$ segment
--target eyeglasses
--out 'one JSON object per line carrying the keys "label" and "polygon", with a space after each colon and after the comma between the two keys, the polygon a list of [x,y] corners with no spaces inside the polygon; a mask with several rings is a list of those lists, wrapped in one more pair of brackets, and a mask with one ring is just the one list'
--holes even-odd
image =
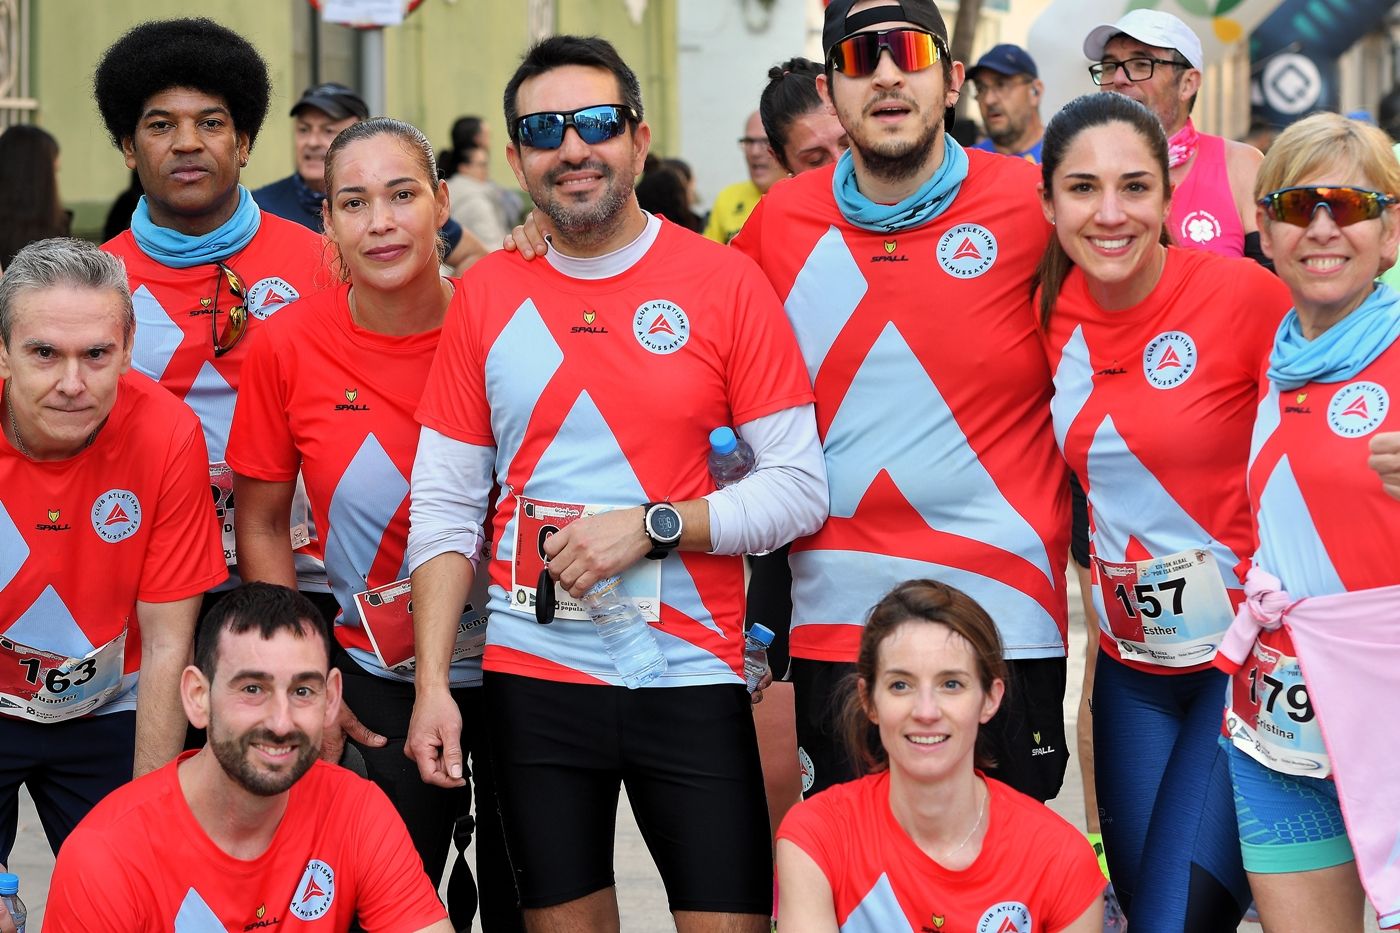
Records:
{"label": "eyeglasses", "polygon": [[212,312],[209,316],[215,358],[220,357],[231,351],[243,337],[247,329],[248,317],[244,285],[236,272],[222,262],[216,262],[217,269],[221,272],[231,294],[239,302],[228,310],[227,321],[221,333],[218,324],[218,284],[217,279]]}
{"label": "eyeglasses", "polygon": [[1113,83],[1118,69],[1123,69],[1129,81],[1137,83],[1153,78],[1157,64],[1182,68],[1194,67],[1188,63],[1172,60],[1143,57],[1135,57],[1120,62],[1111,60],[1100,62],[1089,66],[1088,70],[1094,83],[1100,86]]}
{"label": "eyeglasses", "polygon": [[872,74],[877,69],[881,50],[888,50],[895,65],[903,72],[910,73],[923,70],[938,62],[942,56],[941,41],[931,33],[917,29],[899,28],[870,32],[856,33],[837,42],[828,52],[827,61],[834,69],[850,77],[863,77]]}
{"label": "eyeglasses", "polygon": [[1033,83],[1037,79],[1027,76],[1023,76],[1013,80],[1006,80],[996,83],[989,82],[985,83],[972,82],[973,92],[973,99],[979,99],[991,95],[1000,95],[1005,94],[1019,86]]}
{"label": "eyeglasses", "polygon": [[1271,220],[1305,228],[1310,225],[1319,207],[1326,207],[1334,223],[1340,228],[1363,221],[1380,218],[1384,208],[1398,202],[1395,196],[1372,190],[1352,187],[1299,186],[1281,189],[1266,195],[1257,201]]}
{"label": "eyeglasses", "polygon": [[741,149],[756,148],[767,148],[769,144],[768,137],[754,137],[746,136],[738,138],[738,144]]}
{"label": "eyeglasses", "polygon": [[640,121],[634,109],[625,105],[613,104],[592,106],[567,112],[537,112],[520,117],[516,124],[519,143],[537,149],[556,149],[562,145],[566,130],[572,126],[584,143],[596,145],[621,135],[626,129],[628,120]]}

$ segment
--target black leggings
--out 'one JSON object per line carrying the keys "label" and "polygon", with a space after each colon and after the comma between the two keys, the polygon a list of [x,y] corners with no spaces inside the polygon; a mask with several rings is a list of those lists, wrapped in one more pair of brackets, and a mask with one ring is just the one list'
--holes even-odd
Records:
{"label": "black leggings", "polygon": [[[448,890],[448,907],[454,929],[468,928],[480,902],[481,928],[488,933],[523,930],[514,882],[507,857],[484,738],[482,692],[480,686],[451,690],[463,718],[461,741],[465,768],[470,754],[469,785],[447,790],[422,783],[415,763],[403,753],[414,700],[413,684],[380,678],[364,670],[342,650],[336,650],[335,666],[343,673],[344,701],[367,728],[388,738],[388,744],[377,749],[355,743],[365,761],[368,777],[385,792],[399,813],[435,887],[440,883],[453,839],[458,849]],[[474,825],[476,832],[476,876],[474,881],[462,855],[470,842]],[[476,819],[471,816],[473,788],[476,796]]]}

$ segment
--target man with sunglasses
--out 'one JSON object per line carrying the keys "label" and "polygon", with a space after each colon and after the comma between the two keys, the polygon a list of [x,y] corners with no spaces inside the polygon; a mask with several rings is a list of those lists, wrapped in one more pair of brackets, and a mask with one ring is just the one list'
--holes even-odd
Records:
{"label": "man with sunglasses", "polygon": [[812,376],[831,489],[831,517],[817,533],[794,542],[791,552],[793,611],[790,645],[805,793],[809,795],[853,776],[829,699],[853,668],[865,613],[892,588],[908,578],[929,577],[954,583],[985,607],[998,624],[1014,680],[1002,709],[983,730],[1000,779],[1043,801],[1058,793],[1067,759],[1061,704],[1065,687],[1066,565],[1069,522],[1068,480],[1050,426],[1051,383],[1030,302],[1030,281],[1049,234],[1034,193],[1039,173],[1029,162],[964,149],[946,133],[946,119],[962,85],[963,65],[948,59],[945,23],[931,0],[835,0],[825,11],[826,68],[818,87],[846,131],[852,147],[834,166],[804,173],[768,193],[733,244],[757,260],[783,299]]}
{"label": "man with sunglasses", "polygon": [[[199,415],[208,449],[210,482],[228,563],[237,581],[231,474],[223,457],[249,334],[266,318],[330,281],[320,238],[305,228],[261,210],[239,180],[266,114],[271,89],[265,63],[252,45],[229,29],[205,18],[144,22],[126,33],[103,54],[94,77],[94,96],[110,138],[140,178],[146,194],[132,217],[132,227],[102,247],[126,262],[138,326],[132,366],[161,383]],[[298,587],[327,611],[335,612],[317,541],[310,536],[303,497],[288,525],[298,551],[295,577],[277,581]]]}
{"label": "man with sunglasses", "polygon": [[[448,691],[448,664],[462,606],[469,591],[494,475],[501,489],[493,515],[495,553],[474,572],[490,573],[485,679],[485,729],[499,783],[502,820],[528,926],[531,930],[617,930],[612,868],[614,817],[622,781],[664,882],[679,931],[767,931],[772,895],[771,843],[750,700],[743,681],[743,553],[767,551],[821,524],[827,491],[807,380],[795,340],[769,284],[745,257],[640,210],[633,190],[650,138],[636,76],[604,39],[557,36],[533,46],[506,87],[507,158],[553,238],[544,259],[531,262],[504,250],[482,260],[460,285],[417,413],[424,427],[413,472],[409,550],[418,664],[408,749],[429,784],[461,784],[460,714]],[[616,577],[651,621],[667,670],[644,686],[628,690],[578,599],[597,583]],[[709,430],[732,424],[758,453],[755,472],[719,491],[704,465]]]}
{"label": "man with sunglasses", "polygon": [[7,862],[15,837],[19,785],[27,785],[55,853],[79,820],[111,790],[166,763],[180,751],[185,732],[178,691],[202,593],[227,577],[209,507],[204,441],[193,413],[146,377],[130,371],[135,319],[122,263],[82,240],[46,239],[18,252],[0,283],[0,416],[5,441],[0,444],[0,748],[0,863]]}
{"label": "man with sunglasses", "polygon": [[1176,245],[1207,250],[1223,255],[1247,256],[1268,266],[1260,245],[1252,191],[1263,154],[1247,144],[1196,131],[1190,115],[1201,86],[1204,57],[1200,40],[1184,22],[1170,13],[1153,9],[1134,9],[1114,23],[1096,26],[1083,41],[1084,55],[1095,63],[1088,67],[1091,78],[1101,91],[1119,93],[1141,102],[1157,115],[1169,139],[1170,179],[1173,189],[1167,226]]}
{"label": "man with sunglasses", "polygon": [[999,44],[985,53],[967,73],[988,137],[972,147],[1025,159],[1039,164],[1044,129],[1039,110],[1039,101],[1044,89],[1035,62],[1025,50],[1013,44]]}

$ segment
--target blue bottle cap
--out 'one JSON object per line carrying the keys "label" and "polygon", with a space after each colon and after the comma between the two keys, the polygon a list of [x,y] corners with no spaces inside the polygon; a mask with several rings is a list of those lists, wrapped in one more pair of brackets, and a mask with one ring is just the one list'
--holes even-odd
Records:
{"label": "blue bottle cap", "polygon": [[737,446],[737,441],[734,431],[729,426],[723,426],[714,429],[709,436],[710,444],[713,452],[720,456],[724,456],[734,451]]}
{"label": "blue bottle cap", "polygon": [[761,624],[755,623],[749,629],[748,636],[758,642],[765,648],[770,647],[774,639],[774,632]]}
{"label": "blue bottle cap", "polygon": [[12,873],[0,873],[0,896],[10,895],[14,895],[18,893],[19,885],[19,876]]}

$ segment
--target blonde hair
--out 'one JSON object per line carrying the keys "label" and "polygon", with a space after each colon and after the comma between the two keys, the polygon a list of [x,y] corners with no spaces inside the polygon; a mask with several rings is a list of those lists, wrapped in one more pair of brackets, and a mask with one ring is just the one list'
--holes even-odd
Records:
{"label": "blonde hair", "polygon": [[1391,139],[1379,128],[1332,113],[1317,113],[1291,125],[1278,136],[1261,165],[1256,182],[1254,194],[1256,200],[1271,192],[1297,185],[1307,178],[1337,171],[1335,176],[1328,179],[1339,184],[1350,183],[1374,188],[1388,194],[1400,194],[1400,162],[1395,155]]}

